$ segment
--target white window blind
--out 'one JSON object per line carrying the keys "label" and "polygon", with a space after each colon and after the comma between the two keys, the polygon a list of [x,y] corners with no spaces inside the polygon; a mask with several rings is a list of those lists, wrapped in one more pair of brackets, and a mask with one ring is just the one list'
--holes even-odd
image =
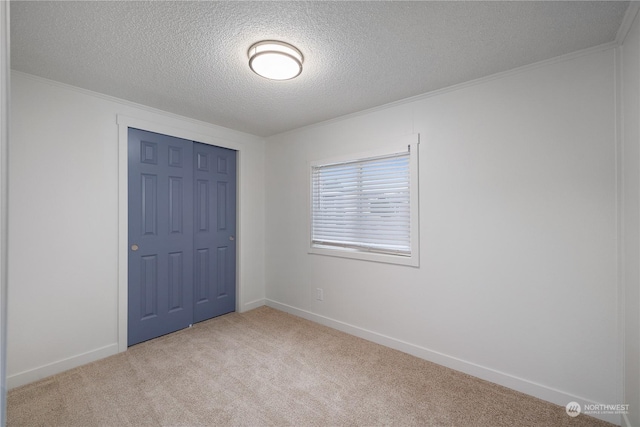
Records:
{"label": "white window blind", "polygon": [[404,256],[411,256],[410,151],[390,155],[312,167],[312,215],[311,222],[312,246],[336,247]]}

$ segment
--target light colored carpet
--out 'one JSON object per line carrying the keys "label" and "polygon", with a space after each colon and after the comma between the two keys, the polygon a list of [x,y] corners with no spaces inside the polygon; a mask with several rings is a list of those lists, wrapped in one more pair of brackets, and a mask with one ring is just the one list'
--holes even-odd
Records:
{"label": "light colored carpet", "polygon": [[262,307],[242,314],[234,313],[200,323],[191,328],[134,346],[125,352],[10,391],[8,397],[8,426],[366,426],[388,425],[407,426],[612,426],[607,423],[582,415],[571,419],[563,408],[514,391],[267,307]]}

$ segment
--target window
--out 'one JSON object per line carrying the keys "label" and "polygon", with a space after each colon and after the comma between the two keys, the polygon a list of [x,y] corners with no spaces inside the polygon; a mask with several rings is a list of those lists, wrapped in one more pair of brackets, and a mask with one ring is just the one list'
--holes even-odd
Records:
{"label": "window", "polygon": [[314,253],[418,266],[418,222],[417,135],[412,135],[412,143],[404,144],[396,150],[322,162],[311,163],[311,212],[310,225],[311,243],[310,252]]}

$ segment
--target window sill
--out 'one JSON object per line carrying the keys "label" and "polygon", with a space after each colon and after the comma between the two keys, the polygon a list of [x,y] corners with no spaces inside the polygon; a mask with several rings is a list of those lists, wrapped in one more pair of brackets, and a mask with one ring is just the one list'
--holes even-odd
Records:
{"label": "window sill", "polygon": [[353,249],[315,246],[311,246],[308,251],[309,254],[321,255],[326,256],[354,259],[373,262],[392,264],[415,267],[419,267],[419,257],[415,254],[410,256],[398,255],[384,254]]}

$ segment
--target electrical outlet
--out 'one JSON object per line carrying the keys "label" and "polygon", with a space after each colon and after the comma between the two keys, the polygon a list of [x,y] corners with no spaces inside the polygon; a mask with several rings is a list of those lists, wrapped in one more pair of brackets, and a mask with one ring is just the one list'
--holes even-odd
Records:
{"label": "electrical outlet", "polygon": [[321,288],[317,288],[316,299],[320,301],[323,301],[324,297],[323,293],[323,289]]}

